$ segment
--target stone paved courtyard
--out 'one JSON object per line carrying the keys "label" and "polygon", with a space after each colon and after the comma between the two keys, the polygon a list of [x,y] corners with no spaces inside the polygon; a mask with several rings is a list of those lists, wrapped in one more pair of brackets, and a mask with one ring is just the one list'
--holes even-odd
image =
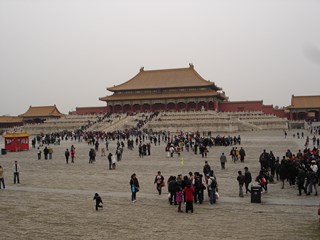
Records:
{"label": "stone paved courtyard", "polygon": [[[320,225],[318,221],[317,211],[320,200],[319,196],[297,196],[297,189],[286,184],[283,190],[279,183],[269,185],[268,194],[262,194],[262,204],[250,203],[250,194],[242,198],[238,198],[237,171],[248,165],[254,179],[259,169],[258,158],[263,149],[272,150],[276,156],[282,157],[288,148],[295,152],[303,147],[303,141],[292,137],[293,132],[289,132],[287,140],[282,131],[261,131],[259,132],[241,132],[242,146],[246,151],[247,156],[244,163],[232,163],[229,156],[225,171],[220,169],[219,157],[222,152],[229,154],[231,147],[211,147],[207,159],[190,152],[181,152],[185,162],[182,168],[178,157],[168,158],[164,150],[165,145],[162,141],[160,146],[152,146],[150,155],[139,159],[137,147],[132,151],[125,148],[122,161],[118,162],[116,170],[108,170],[107,158],[97,154],[97,161],[93,164],[88,164],[88,154],[90,146],[83,142],[62,141],[60,145],[53,145],[53,160],[37,160],[36,148],[26,152],[12,153],[0,156],[0,162],[5,170],[6,190],[0,190],[0,222],[1,230],[0,239],[204,239],[320,239]],[[220,198],[216,205],[209,205],[206,193],[204,205],[194,205],[195,210],[193,214],[178,213],[176,207],[168,205],[166,189],[160,197],[157,193],[153,182],[156,172],[160,170],[166,179],[171,175],[186,174],[190,171],[201,171],[206,159],[213,168],[218,179]],[[135,204],[131,203],[129,182],[132,172],[137,173],[141,188]],[[65,164],[64,151],[73,144],[76,148],[76,159],[74,164]],[[18,160],[21,167],[20,185],[13,185],[12,168],[14,160]],[[95,192],[100,193],[104,202],[104,210],[96,212],[92,199]],[[115,153],[115,142],[111,142],[109,150]]]}

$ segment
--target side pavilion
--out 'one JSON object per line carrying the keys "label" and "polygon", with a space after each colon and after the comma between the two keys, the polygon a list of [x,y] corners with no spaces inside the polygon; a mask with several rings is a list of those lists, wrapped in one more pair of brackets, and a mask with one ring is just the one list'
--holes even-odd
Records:
{"label": "side pavilion", "polygon": [[320,121],[320,95],[314,96],[296,96],[292,95],[291,101],[291,105],[288,108],[290,112],[290,116],[289,119],[292,120],[297,120],[316,121]]}
{"label": "side pavilion", "polygon": [[53,119],[57,119],[65,115],[61,113],[55,105],[52,106],[39,106],[33,107],[35,106],[30,106],[28,110],[23,114],[19,115],[19,117],[22,117],[24,122],[29,123],[42,123],[46,120]]}

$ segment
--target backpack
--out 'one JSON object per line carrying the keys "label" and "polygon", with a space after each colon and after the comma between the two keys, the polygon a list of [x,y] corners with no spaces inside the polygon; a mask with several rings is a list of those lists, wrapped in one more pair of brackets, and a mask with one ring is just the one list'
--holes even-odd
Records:
{"label": "backpack", "polygon": [[265,177],[262,177],[260,181],[261,186],[267,185],[266,184],[267,182]]}
{"label": "backpack", "polygon": [[195,179],[195,185],[196,189],[201,189],[201,187],[202,183],[200,178],[199,177]]}
{"label": "backpack", "polygon": [[217,186],[217,181],[214,179],[212,179],[210,187],[212,188],[210,189],[215,189]]}

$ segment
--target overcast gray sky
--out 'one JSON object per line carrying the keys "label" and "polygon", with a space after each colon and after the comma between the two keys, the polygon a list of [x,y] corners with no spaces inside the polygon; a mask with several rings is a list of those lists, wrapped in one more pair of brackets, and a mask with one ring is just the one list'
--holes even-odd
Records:
{"label": "overcast gray sky", "polygon": [[30,105],[36,106],[56,104],[64,114],[78,106],[101,106],[106,105],[97,98],[110,94],[105,88],[125,82],[137,74],[142,65],[146,70],[187,67],[192,62],[200,75],[222,87],[231,101],[248,100],[262,100],[267,104],[286,106],[290,104],[291,95],[319,95],[320,65],[320,0],[140,0],[0,0],[0,79],[1,83],[0,108],[0,115],[15,115],[24,113]]}

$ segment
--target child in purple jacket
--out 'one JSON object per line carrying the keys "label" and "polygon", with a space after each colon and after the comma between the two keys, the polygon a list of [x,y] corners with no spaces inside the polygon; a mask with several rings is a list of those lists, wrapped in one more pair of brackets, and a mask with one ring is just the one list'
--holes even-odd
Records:
{"label": "child in purple jacket", "polygon": [[178,189],[176,193],[176,201],[178,205],[178,212],[184,212],[181,210],[181,206],[183,199],[183,192],[181,187],[178,187]]}

